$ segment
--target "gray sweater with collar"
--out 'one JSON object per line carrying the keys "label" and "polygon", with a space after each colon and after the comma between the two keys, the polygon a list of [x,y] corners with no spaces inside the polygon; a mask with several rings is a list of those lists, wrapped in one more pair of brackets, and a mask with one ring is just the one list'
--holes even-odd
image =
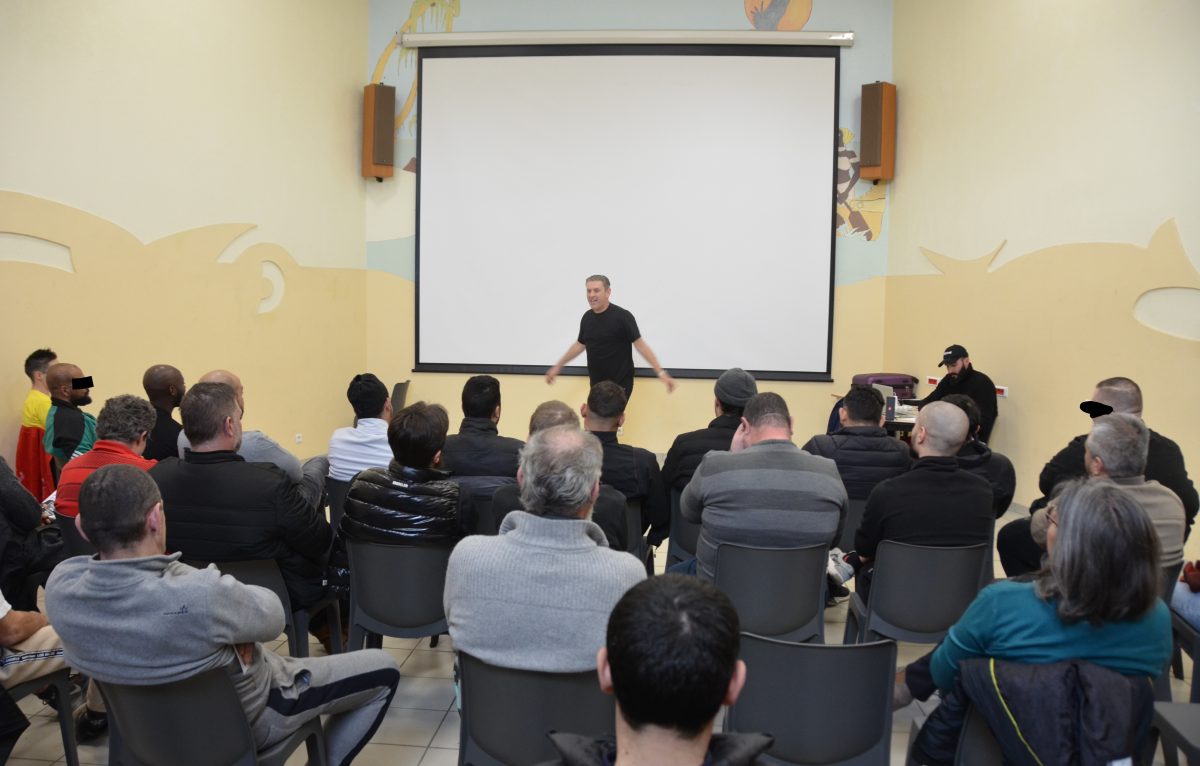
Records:
{"label": "gray sweater with collar", "polygon": [[454,646],[491,665],[548,672],[574,672],[594,669],[597,650],[604,645],[609,613],[624,593],[647,575],[637,558],[608,548],[603,531],[590,520],[542,517],[515,510],[506,515],[497,536],[471,536],[458,543],[449,560],[443,601]]}

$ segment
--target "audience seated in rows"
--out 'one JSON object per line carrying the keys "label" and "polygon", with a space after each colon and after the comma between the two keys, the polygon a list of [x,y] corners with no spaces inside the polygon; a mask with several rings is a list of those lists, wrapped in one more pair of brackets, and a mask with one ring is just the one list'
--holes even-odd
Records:
{"label": "audience seated in rows", "polygon": [[86,478],[102,466],[115,463],[129,464],[147,471],[157,462],[143,457],[156,416],[154,407],[147,400],[126,394],[108,399],[103,406],[97,419],[96,432],[97,439],[92,450],[69,461],[61,472],[55,502],[55,512],[61,517],[72,519],[77,515],[79,489]]}
{"label": "audience seated in rows", "polygon": [[[624,496],[612,487],[602,483],[590,519],[601,528],[610,548],[620,551],[627,550],[627,540],[626,509]],[[530,419],[529,436],[544,429],[562,425],[569,425],[580,429],[580,417],[566,404],[560,401],[552,400],[541,404],[535,409]],[[496,490],[492,500],[492,512],[498,526],[509,512],[522,509],[519,486],[511,483]]]}
{"label": "audience seated in rows", "polygon": [[37,608],[36,590],[62,556],[61,545],[50,544],[49,539],[39,534],[39,528],[49,520],[38,501],[20,484],[7,462],[0,458],[0,590],[10,605],[19,610],[33,610]]}
{"label": "audience seated in rows", "polygon": [[[1185,540],[1200,504],[1200,496],[1188,477],[1182,453],[1176,443],[1150,429],[1148,451],[1144,473],[1145,479],[1156,481],[1174,492],[1182,501],[1185,512]],[[1040,564],[1042,549],[1031,536],[1029,519],[1022,519],[1003,526],[997,538],[997,549],[1006,574],[1014,576],[1036,570]],[[1079,408],[1094,418],[1107,413],[1129,414],[1142,419],[1143,399],[1140,387],[1130,378],[1116,377],[1103,380],[1097,384],[1090,400],[1082,403]],[[1030,504],[1031,513],[1044,506],[1058,484],[1071,479],[1086,476],[1085,445],[1088,433],[1075,438],[1046,464],[1039,477],[1039,489],[1044,495]]]}
{"label": "audience seated in rows", "polygon": [[347,398],[353,409],[356,420],[354,427],[338,428],[331,436],[327,456],[329,464],[328,476],[333,479],[348,482],[359,472],[369,468],[385,467],[391,462],[393,454],[387,438],[388,424],[392,417],[392,405],[386,386],[372,373],[361,373],[352,378],[347,390]]}
{"label": "audience seated in rows", "polygon": [[464,415],[457,434],[447,438],[443,451],[443,467],[454,474],[462,476],[480,476],[515,477],[522,443],[519,439],[499,436],[497,428],[501,415],[500,381],[489,375],[479,375],[469,378],[462,390],[462,411]]}
{"label": "audience seated in rows", "polygon": [[423,544],[453,546],[463,535],[463,521],[468,500],[446,471],[440,469],[449,422],[446,410],[441,406],[417,402],[399,411],[392,417],[387,429],[387,438],[393,456],[387,468],[377,467],[359,471],[347,491],[340,531],[347,539],[392,544]]}
{"label": "audience seated in rows", "polygon": [[626,394],[620,386],[610,381],[602,381],[592,386],[587,401],[581,408],[585,428],[599,440],[603,450],[603,469],[601,481],[622,493],[628,501],[640,502],[641,508],[641,531],[649,530],[648,541],[651,546],[659,545],[669,535],[670,515],[670,502],[656,456],[648,450],[619,443],[617,431],[625,421]]}
{"label": "audience seated in rows", "polygon": [[873,386],[853,385],[845,396],[838,411],[840,428],[833,433],[813,436],[803,447],[805,451],[834,461],[850,499],[865,500],[879,482],[906,472],[913,462],[908,445],[887,433],[884,428],[884,401],[882,395]]}
{"label": "audience seated in rows", "polygon": [[[1033,579],[999,581],[983,589],[943,642],[929,655],[908,666],[897,678],[897,704],[930,697],[936,688],[944,699],[926,722],[912,753],[917,763],[951,763],[964,717],[968,691],[983,688],[990,694],[970,697],[985,711],[995,707],[995,683],[1011,700],[1011,714],[1033,750],[1040,753],[1081,752],[1065,744],[1083,738],[1094,744],[1121,746],[1134,721],[1112,719],[1141,696],[1143,715],[1152,701],[1146,678],[1159,676],[1171,653],[1171,631],[1168,610],[1158,597],[1160,569],[1158,537],[1150,520],[1131,495],[1111,483],[1076,480],[1063,490],[1052,513],[1048,536],[1049,560]],[[1020,699],[1006,693],[1016,678],[1005,678],[998,662],[995,680],[987,669],[962,672],[960,663],[971,658],[988,658],[1038,666],[1021,675]],[[1092,696],[1099,701],[1086,716],[1063,705],[1086,697],[1072,686],[1087,672]],[[1063,662],[1077,659],[1115,672],[1108,675],[1082,668],[1077,674]],[[1134,754],[1129,750],[1098,759],[1103,762]]]}
{"label": "audience seated in rows", "polygon": [[939,547],[965,546],[990,542],[994,520],[992,492],[987,481],[960,468],[956,455],[967,438],[968,418],[962,410],[947,402],[932,402],[920,410],[911,434],[911,445],[919,458],[908,472],[878,484],[868,498],[861,523],[855,534],[855,551],[850,560],[857,558],[856,591],[865,602],[869,597],[874,558],[879,542],[888,541]]}
{"label": "audience seated in rows", "polygon": [[95,440],[95,417],[81,409],[91,403],[90,390],[93,381],[90,376],[85,377],[79,366],[68,363],[56,363],[49,367],[46,374],[47,385],[51,399],[51,406],[47,415],[43,445],[45,450],[53,459],[58,470],[69,460],[90,450]]}
{"label": "audience seated in rows", "polygon": [[952,394],[942,400],[961,408],[968,418],[968,436],[957,455],[959,466],[965,470],[987,480],[992,489],[994,516],[999,518],[1006,512],[1011,503],[1015,493],[1016,479],[1015,469],[1011,461],[1004,455],[993,450],[979,438],[980,423],[980,410],[974,400],[963,394]]}
{"label": "audience seated in rows", "polygon": [[[249,463],[270,463],[281,469],[297,487],[307,504],[316,507],[323,505],[325,476],[328,472],[327,458],[323,455],[310,458],[302,464],[297,458],[261,431],[242,431],[241,443],[236,452]],[[237,403],[243,415],[245,411],[244,388],[240,378],[233,373],[225,370],[214,370],[202,376],[199,382],[225,384],[234,391]],[[178,439],[179,455],[182,459],[191,445],[185,429]]]}
{"label": "audience seated in rows", "polygon": [[[246,585],[210,566],[199,571],[180,562],[178,554],[166,554],[169,525],[158,488],[145,472],[128,465],[109,465],[87,478],[80,493],[79,527],[99,551],[98,558],[76,557],[58,565],[47,586],[46,605],[71,665],[101,683],[147,685],[176,682],[215,668],[227,668],[259,750],[285,739],[310,720],[325,715],[327,759],[330,764],[347,764],[365,746],[382,721],[401,675],[394,659],[382,650],[361,650],[328,657],[300,659],[282,656],[262,645],[281,633],[286,618],[279,597],[265,588]],[[206,409],[220,404],[224,426],[237,422],[232,389],[220,384],[200,384],[189,390],[182,405],[184,426],[195,446],[213,443],[209,434],[196,430],[196,404],[203,399]],[[275,466],[244,464],[272,476],[275,484],[295,491]]]}
{"label": "audience seated in rows", "polygon": [[[306,501],[288,475],[272,463],[248,461],[237,451],[242,442],[241,409],[233,388],[223,383],[198,383],[188,390],[181,405],[184,432],[191,445],[183,458],[166,458],[149,471],[159,488],[171,522],[166,549],[182,553],[184,558],[203,561],[274,559],[279,565],[294,610],[314,605],[325,597],[324,568],[332,534],[322,510]],[[324,624],[314,618],[314,631]]]}
{"label": "audience seated in rows", "polygon": [[522,450],[518,476],[523,509],[508,513],[497,536],[474,535],[461,541],[451,555],[445,582],[444,605],[450,634],[456,648],[490,664],[502,667],[551,672],[580,672],[595,667],[596,651],[603,645],[609,613],[623,594],[647,575],[638,558],[608,548],[603,532],[589,518],[599,492],[603,452],[596,437],[566,424],[536,431]]}
{"label": "audience seated in rows", "polygon": [[178,455],[177,446],[182,427],[172,416],[173,411],[178,408],[186,391],[184,378],[180,370],[171,365],[159,364],[147,369],[143,376],[142,385],[148,399],[153,406],[156,413],[156,421],[151,431],[143,454],[147,459],[158,460]]}
{"label": "audience seated in rows", "polygon": [[774,547],[829,545],[835,540],[847,513],[848,497],[834,461],[807,453],[792,444],[792,420],[785,402],[777,393],[763,392],[748,400],[729,452],[708,452],[681,497],[682,518],[701,524],[696,559],[675,566],[681,571],[699,572],[706,580],[714,579],[718,545],[725,543]]}
{"label": "audience seated in rows", "polygon": [[770,746],[773,738],[764,734],[713,733],[714,720],[722,705],[733,705],[740,693],[748,671],[739,656],[740,641],[738,615],[727,596],[710,584],[678,574],[666,574],[633,586],[618,602],[608,620],[606,639],[595,660],[601,689],[616,696],[616,735],[596,739],[563,732],[549,735],[560,755],[559,764],[574,766],[608,766],[618,761],[639,764],[681,763],[747,766]]}
{"label": "audience seated in rows", "polygon": [[49,348],[35,350],[24,361],[24,374],[30,379],[30,389],[23,403],[14,466],[18,480],[37,500],[45,500],[54,490],[55,481],[50,466],[50,458],[44,447],[44,437],[51,400],[46,376],[49,366],[57,360],[57,355]]}
{"label": "audience seated in rows", "polygon": [[752,375],[739,368],[733,368],[721,373],[714,386],[714,418],[706,428],[682,434],[676,437],[666,456],[663,466],[663,477],[667,487],[682,491],[687,485],[705,455],[711,451],[728,451],[732,439],[740,424],[744,408],[749,399],[758,393],[756,382]]}

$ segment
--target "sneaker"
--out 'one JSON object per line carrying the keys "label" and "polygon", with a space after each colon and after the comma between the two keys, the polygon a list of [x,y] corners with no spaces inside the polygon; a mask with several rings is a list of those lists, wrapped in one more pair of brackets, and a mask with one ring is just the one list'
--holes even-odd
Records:
{"label": "sneaker", "polygon": [[82,744],[96,740],[105,735],[108,730],[108,721],[106,713],[93,711],[83,707],[75,716],[75,736],[78,744]]}

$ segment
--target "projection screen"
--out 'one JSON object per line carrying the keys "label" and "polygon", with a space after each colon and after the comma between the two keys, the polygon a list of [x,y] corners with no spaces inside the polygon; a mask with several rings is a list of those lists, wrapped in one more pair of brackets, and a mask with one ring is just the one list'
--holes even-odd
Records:
{"label": "projection screen", "polygon": [[767,379],[828,380],[830,371],[838,76],[838,49],[830,47],[682,45],[450,47],[419,50],[417,225],[417,371],[544,373],[576,338],[585,310],[584,279],[593,272],[612,280],[612,302],[632,311],[663,366],[678,377],[710,377],[736,365]]}

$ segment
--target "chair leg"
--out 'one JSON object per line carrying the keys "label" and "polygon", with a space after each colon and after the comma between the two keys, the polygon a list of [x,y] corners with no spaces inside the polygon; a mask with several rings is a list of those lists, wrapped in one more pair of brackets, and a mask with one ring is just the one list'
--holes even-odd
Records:
{"label": "chair leg", "polygon": [[436,634],[431,636],[429,645],[430,649],[438,647],[437,646],[441,635]]}
{"label": "chair leg", "polygon": [[73,714],[69,682],[64,679],[53,682],[56,692],[55,706],[57,710],[66,763],[70,766],[79,766],[77,747],[75,736]]}
{"label": "chair leg", "polygon": [[337,654],[342,653],[344,650],[342,639],[342,622],[341,617],[340,602],[335,599],[327,606],[326,610],[327,618],[331,626],[330,633],[330,641],[332,653]]}
{"label": "chair leg", "polygon": [[362,626],[354,622],[352,617],[349,635],[348,646],[344,649],[347,651],[353,651],[361,649],[365,647],[366,631]]}
{"label": "chair leg", "polygon": [[[288,636],[289,652],[293,658],[309,657],[308,644],[308,629],[310,617],[306,611],[296,611],[293,615]],[[339,630],[339,641],[340,639],[340,628]]]}
{"label": "chair leg", "polygon": [[308,766],[327,766],[327,760],[324,738],[315,733],[305,739],[305,744],[308,756]]}

